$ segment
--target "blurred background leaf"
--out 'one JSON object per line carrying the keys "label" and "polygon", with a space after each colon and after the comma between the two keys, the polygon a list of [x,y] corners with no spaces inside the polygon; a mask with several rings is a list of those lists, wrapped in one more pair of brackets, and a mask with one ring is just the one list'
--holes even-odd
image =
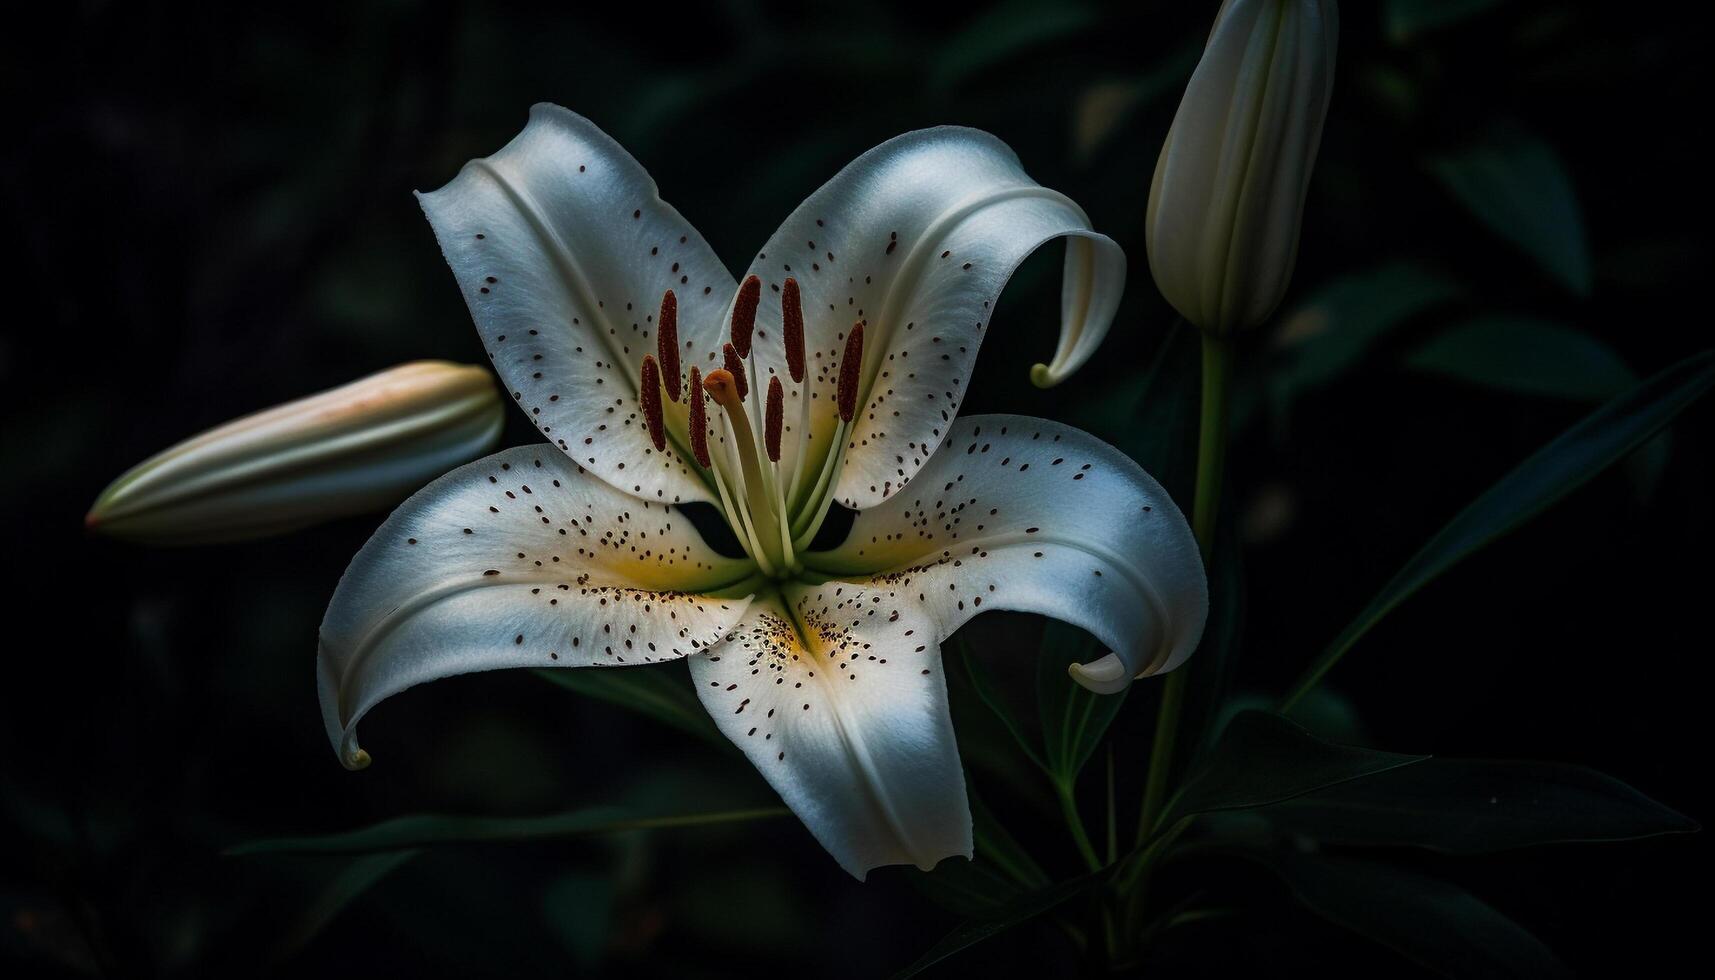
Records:
{"label": "blurred background leaf", "polygon": [[1449,328],[1409,353],[1406,363],[1414,369],[1506,391],[1578,401],[1599,401],[1620,393],[1638,380],[1613,349],[1591,336],[1559,324],[1530,317],[1479,316]]}
{"label": "blurred background leaf", "polygon": [[1287,711],[1333,667],[1350,647],[1400,602],[1486,544],[1532,518],[1643,443],[1715,385],[1715,349],[1687,358],[1615,397],[1529,457],[1459,513],[1396,574],[1291,687],[1283,704]]}
{"label": "blurred background leaf", "polygon": [[734,811],[665,815],[631,814],[617,808],[598,808],[534,818],[503,818],[420,815],[401,817],[359,830],[319,837],[269,839],[237,845],[226,852],[233,856],[273,853],[322,854],[368,853],[439,844],[517,843],[623,832],[772,819],[790,815],[783,807],[773,806]]}
{"label": "blurred background leaf", "polygon": [[1480,854],[1509,848],[1554,843],[1625,840],[1698,830],[1696,822],[1650,799],[1624,783],[1588,768],[1560,764],[1486,760],[1429,759],[1417,764],[1327,788],[1262,809],[1261,814],[1279,828],[1331,843],[1372,846],[1414,846],[1451,854]]}
{"label": "blurred background leaf", "polygon": [[1170,800],[1155,828],[1159,834],[1180,820],[1197,814],[1265,806],[1330,786],[1423,761],[1426,756],[1387,752],[1340,744],[1317,737],[1286,718],[1264,711],[1244,711],[1234,718],[1210,752],[1203,766],[1187,778],[1181,790]]}
{"label": "blurred background leaf", "polygon": [[686,666],[682,663],[667,663],[658,669],[566,670],[543,670],[536,672],[545,679],[565,689],[637,712],[682,732],[699,737],[724,750],[732,750],[731,744],[717,729],[691,687]]}
{"label": "blurred background leaf", "polygon": [[1541,139],[1513,131],[1503,131],[1465,148],[1432,157],[1427,166],[1457,202],[1489,230],[1521,249],[1543,269],[1580,297],[1588,295],[1592,287],[1592,264],[1580,206],[1567,169],[1554,149]]}
{"label": "blurred background leaf", "polygon": [[1344,858],[1276,852],[1263,859],[1289,886],[1297,900],[1317,915],[1396,951],[1437,975],[1451,977],[1527,978],[1565,976],[1569,972],[1550,949],[1528,931],[1470,893],[1450,883],[1406,870]]}

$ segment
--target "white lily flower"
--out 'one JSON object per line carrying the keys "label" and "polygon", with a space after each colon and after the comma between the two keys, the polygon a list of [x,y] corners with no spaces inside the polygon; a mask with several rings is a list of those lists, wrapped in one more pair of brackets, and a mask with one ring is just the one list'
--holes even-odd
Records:
{"label": "white lily flower", "polygon": [[[972,615],[995,608],[1043,613],[1086,627],[1116,652],[1076,675],[1102,691],[1178,666],[1198,642],[1206,612],[1206,586],[1195,540],[1167,494],[1131,460],[1080,431],[1016,415],[953,419],[994,302],[1017,263],[1048,239],[1069,239],[1059,352],[1036,376],[1054,382],[1086,360],[1109,325],[1123,285],[1123,255],[1068,198],[1032,183],[1005,145],[977,130],[942,128],[907,134],[864,154],[808,199],[765,246],[740,286],[627,153],[583,117],[541,104],[520,136],[421,201],[507,388],[552,444],[507,450],[447,475],[402,505],[357,556],[338,587],[320,634],[319,680],[326,730],[346,767],[368,765],[354,727],[378,701],[422,681],[498,667],[618,667],[686,657],[708,711],[842,866],[861,879],[871,867],[972,855],[971,819],[948,709],[939,643]],[[738,558],[715,552],[680,511],[694,502],[718,508],[744,550]],[[809,547],[834,501],[861,511],[844,543],[820,552]]]}
{"label": "white lily flower", "polygon": [[1153,276],[1163,295],[1183,317],[1205,331],[1221,337],[1264,321],[1282,300],[1295,265],[1304,202],[1332,92],[1339,15],[1335,0],[1225,0],[1167,135],[1151,185],[1146,222],[1146,244]]}
{"label": "white lily flower", "polygon": [[185,544],[249,540],[395,505],[432,479],[495,448],[503,428],[504,410],[490,375],[480,367],[435,361],[404,364],[335,388],[229,422],[180,443],[133,467],[105,489],[86,517],[86,527],[99,533],[156,544]]}

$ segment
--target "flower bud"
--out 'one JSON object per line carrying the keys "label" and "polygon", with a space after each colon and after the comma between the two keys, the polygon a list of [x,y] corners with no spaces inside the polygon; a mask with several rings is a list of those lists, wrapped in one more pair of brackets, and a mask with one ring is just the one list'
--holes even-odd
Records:
{"label": "flower bud", "polygon": [[153,544],[193,544],[262,538],[333,518],[387,508],[449,469],[483,455],[497,443],[504,421],[502,403],[486,369],[433,360],[405,364],[337,388],[232,421],[185,441],[137,465],[106,488],[85,519],[86,527],[104,534]]}
{"label": "flower bud", "polygon": [[1225,0],[1166,138],[1151,185],[1146,222],[1146,240],[1151,269],[1160,291],[1181,315],[1207,333],[1223,337],[1266,320],[1283,298],[1296,258],[1303,205],[1331,95],[1339,16],[1334,0]]}

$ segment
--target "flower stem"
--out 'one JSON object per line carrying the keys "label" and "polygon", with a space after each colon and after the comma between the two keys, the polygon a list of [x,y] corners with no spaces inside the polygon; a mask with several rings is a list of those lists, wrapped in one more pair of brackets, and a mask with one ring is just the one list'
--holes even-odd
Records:
{"label": "flower stem", "polygon": [[1091,871],[1099,870],[1103,867],[1078,811],[1072,786],[1059,780],[1055,780],[1056,793],[1060,803],[1063,815],[1078,850]]}
{"label": "flower stem", "polygon": [[[1228,383],[1231,369],[1229,341],[1205,334],[1202,339],[1202,385],[1198,456],[1193,506],[1192,525],[1206,569],[1212,552],[1228,439]],[[1182,669],[1169,674],[1164,683],[1138,831],[1138,843],[1142,845],[1153,831],[1167,792],[1179,718],[1183,705],[1188,672]]]}

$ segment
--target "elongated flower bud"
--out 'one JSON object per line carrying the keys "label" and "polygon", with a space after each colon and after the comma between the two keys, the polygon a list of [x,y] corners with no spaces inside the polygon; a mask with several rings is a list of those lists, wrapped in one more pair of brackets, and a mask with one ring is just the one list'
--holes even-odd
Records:
{"label": "elongated flower bud", "polygon": [[498,441],[504,420],[502,404],[489,373],[479,367],[423,360],[405,364],[334,389],[232,421],[183,442],[134,467],[106,488],[86,517],[86,527],[104,534],[155,544],[191,544],[245,540],[277,534],[341,516],[383,509],[400,501],[432,479],[489,451]]}
{"label": "elongated flower bud", "polygon": [[1339,15],[1334,0],[1225,0],[1165,141],[1152,182],[1146,222],[1146,240],[1151,269],[1159,289],[1177,312],[1206,332],[1222,336],[1259,323],[1271,314],[1285,293],[1296,258],[1303,205],[1331,95]]}

